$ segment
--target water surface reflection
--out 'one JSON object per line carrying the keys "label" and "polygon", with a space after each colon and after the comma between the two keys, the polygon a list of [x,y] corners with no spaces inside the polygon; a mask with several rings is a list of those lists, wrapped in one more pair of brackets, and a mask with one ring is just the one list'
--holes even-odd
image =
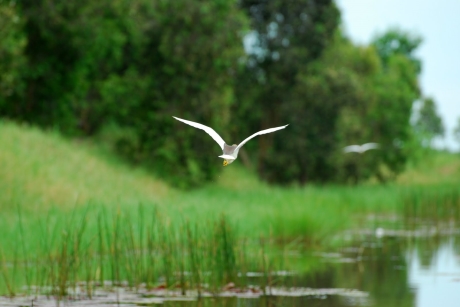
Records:
{"label": "water surface reflection", "polygon": [[[249,279],[255,290],[231,291],[224,293],[227,297],[212,298],[208,297],[198,300],[193,297],[182,297],[178,291],[177,297],[165,298],[152,291],[145,289],[137,293],[122,288],[107,290],[99,289],[91,300],[83,299],[63,302],[68,306],[151,306],[156,305],[189,307],[194,306],[226,306],[230,307],[295,306],[331,307],[364,306],[385,307],[390,306],[413,307],[438,306],[449,307],[460,306],[460,235],[457,229],[451,227],[449,232],[439,228],[420,231],[418,230],[367,231],[362,232],[348,243],[335,250],[314,255],[318,270],[308,274],[282,274],[273,278],[278,280],[274,284],[273,295],[263,295],[261,274],[252,274]],[[49,298],[42,296],[31,303],[29,298],[21,297],[12,300],[0,299],[0,306],[56,306],[56,302]],[[297,261],[301,258],[311,259],[312,255],[299,252],[292,255],[287,261]]]}
{"label": "water surface reflection", "polygon": [[423,244],[408,250],[407,256],[409,260],[408,271],[408,278],[410,286],[416,289],[416,302],[415,306],[419,307],[432,306],[436,306],[455,307],[460,305],[460,268],[459,237],[453,237],[446,240],[441,241],[434,253]]}
{"label": "water surface reflection", "polygon": [[[264,297],[255,299],[241,298],[236,297],[227,299],[207,300],[192,303],[193,306],[319,306],[324,307],[369,306],[381,307],[394,306],[421,307],[430,306],[457,307],[460,303],[460,237],[457,231],[451,232],[437,231],[425,236],[408,234],[420,234],[418,231],[394,231],[382,236],[368,235],[358,244],[354,246],[345,246],[332,253],[320,254],[326,264],[324,269],[316,273],[299,276],[292,276],[284,280],[285,285],[318,289],[356,289],[369,295],[315,295],[296,297]],[[178,306],[177,303],[167,303],[168,306]],[[395,235],[403,233],[407,235]]]}

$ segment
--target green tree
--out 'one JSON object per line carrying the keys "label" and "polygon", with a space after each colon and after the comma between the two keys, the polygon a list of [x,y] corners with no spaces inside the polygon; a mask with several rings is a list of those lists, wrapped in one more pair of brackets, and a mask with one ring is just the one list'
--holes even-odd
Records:
{"label": "green tree", "polygon": [[431,145],[432,141],[435,137],[440,137],[444,136],[445,129],[443,124],[442,119],[439,115],[436,109],[436,103],[433,98],[425,97],[420,102],[420,109],[418,110],[416,119],[414,124],[416,132],[420,137],[425,146]]}
{"label": "green tree", "polygon": [[299,73],[297,83],[292,90],[289,104],[283,104],[278,111],[280,115],[288,120],[291,125],[287,136],[280,135],[275,137],[274,145],[281,148],[278,153],[266,157],[264,161],[266,166],[265,175],[268,180],[274,182],[285,182],[296,181],[302,184],[311,181],[323,182],[335,180],[337,168],[334,159],[334,154],[338,149],[339,139],[337,134],[339,119],[343,108],[353,105],[360,97],[361,86],[357,74],[352,70],[342,65],[335,65],[334,56],[339,52],[338,48],[327,49],[322,57],[309,65],[303,72]]}
{"label": "green tree", "polygon": [[340,95],[343,99],[347,98],[347,103],[340,109],[333,133],[336,143],[327,154],[328,161],[333,172],[333,179],[343,182],[350,181],[355,183],[376,174],[380,162],[378,158],[379,150],[373,150],[362,154],[342,152],[345,146],[370,142],[376,142],[380,144],[382,141],[376,132],[378,121],[372,116],[378,107],[378,97],[375,90],[377,78],[382,72],[382,65],[378,55],[372,46],[356,46],[346,39],[341,39],[336,41],[326,53],[322,61],[327,65],[333,68],[339,67],[347,72],[346,80],[350,81],[349,85],[343,89]]}
{"label": "green tree", "polygon": [[389,62],[391,57],[397,54],[403,55],[412,62],[418,75],[420,73],[422,68],[420,59],[415,56],[414,51],[419,47],[423,40],[420,36],[409,32],[404,31],[398,28],[393,28],[386,31],[382,34],[376,36],[371,43],[376,49],[381,58],[384,65],[387,66]]}
{"label": "green tree", "polygon": [[412,134],[412,128],[410,124],[410,120],[413,102],[419,98],[420,94],[418,86],[417,73],[416,68],[409,59],[402,55],[397,54],[390,58],[388,65],[387,70],[376,76],[375,83],[376,102],[373,108],[369,110],[369,117],[370,121],[375,121],[375,133],[383,148],[379,150],[381,162],[380,166],[384,165],[384,169],[379,169],[376,175],[382,181],[395,178],[396,175],[402,172],[411,154],[410,149],[408,146],[411,142]]}
{"label": "green tree", "polygon": [[457,120],[457,124],[453,131],[453,135],[456,141],[460,144],[460,116]]}
{"label": "green tree", "polygon": [[[184,186],[196,185],[212,178],[220,165],[213,155],[200,148],[215,148],[216,156],[219,150],[210,138],[173,120],[172,115],[207,123],[220,131],[230,117],[230,107],[234,100],[233,84],[239,61],[244,55],[241,36],[247,25],[247,18],[237,5],[237,1],[217,0],[203,0],[197,1],[103,0],[99,1],[17,0],[17,10],[21,22],[17,25],[9,24],[14,31],[7,31],[8,37],[16,39],[17,45],[7,46],[11,55],[23,53],[27,64],[21,77],[25,88],[16,92],[26,94],[18,99],[9,99],[0,109],[2,115],[48,127],[54,127],[67,134],[89,136],[94,135],[109,125],[117,127],[118,134],[112,133],[112,138],[117,148],[134,160],[153,164],[155,169],[176,184]],[[1,14],[12,17],[16,13],[2,5]],[[2,74],[2,78],[17,73],[17,69],[9,70],[13,73]]]}
{"label": "green tree", "polygon": [[[263,1],[243,0],[241,6],[250,18],[251,34],[245,38],[253,44],[248,49],[249,55],[245,68],[237,79],[237,90],[238,104],[234,105],[234,116],[240,123],[232,133],[239,135],[246,135],[265,128],[291,123],[286,132],[267,135],[259,138],[247,147],[257,147],[257,171],[261,177],[274,182],[306,181],[308,179],[300,172],[287,170],[299,167],[294,164],[299,160],[292,157],[300,155],[292,149],[301,149],[305,142],[312,144],[314,140],[304,140],[304,130],[298,126],[299,121],[308,122],[307,118],[302,119],[296,112],[302,109],[302,115],[317,110],[318,105],[311,100],[299,100],[299,96],[294,98],[294,91],[301,88],[301,83],[306,82],[303,77],[308,65],[320,57],[323,51],[331,41],[339,22],[340,15],[334,1],[314,0]],[[325,119],[324,126],[331,122]]]}
{"label": "green tree", "polygon": [[[421,66],[414,52],[422,40],[405,32],[391,30],[376,38],[370,47],[356,47],[336,32],[339,16],[333,3],[309,1],[309,6],[302,6],[306,1],[269,2],[256,2],[248,1],[253,30],[249,41],[253,42],[252,52],[243,76],[239,80],[237,91],[240,101],[234,111],[249,120],[240,129],[254,130],[287,123],[291,124],[284,134],[275,134],[259,139],[258,173],[262,178],[279,183],[318,181],[322,182],[334,180],[346,181],[350,178],[361,179],[376,176],[383,181],[392,178],[402,171],[410,153],[408,146],[412,137],[409,119],[413,102],[420,96],[417,77]],[[342,149],[345,145],[365,143],[370,141],[380,143],[382,148],[362,156],[344,155]],[[291,39],[289,35],[297,30],[296,37]],[[303,33],[309,33],[309,39],[303,37]]]}
{"label": "green tree", "polygon": [[[246,18],[238,8],[235,1],[222,0],[178,1],[161,0],[154,3],[150,10],[139,11],[142,32],[141,36],[145,38],[141,51],[133,70],[127,70],[121,77],[116,77],[105,92],[106,99],[114,102],[120,98],[112,94],[111,88],[118,88],[118,84],[127,83],[126,91],[122,95],[127,98],[139,92],[143,93],[142,97],[120,109],[117,122],[135,131],[136,138],[133,150],[141,159],[153,161],[156,170],[172,180],[176,185],[187,186],[197,185],[214,177],[221,164],[216,158],[219,154],[220,149],[208,135],[172,119],[172,115],[207,124],[222,133],[230,118],[230,108],[234,100],[233,85],[239,59],[244,57],[241,33],[246,29]],[[223,133],[223,137],[228,139],[228,135]]]}
{"label": "green tree", "polygon": [[[356,182],[374,176],[384,181],[394,177],[403,170],[405,164],[410,154],[406,145],[411,141],[411,128],[409,120],[413,101],[419,96],[416,71],[411,61],[401,54],[394,54],[384,64],[374,46],[355,46],[346,40],[336,40],[321,60],[324,65],[337,69],[338,67],[347,72],[348,85],[342,88],[340,96],[348,102],[343,104],[334,127],[333,134],[336,145],[322,155],[326,157],[334,179],[341,181],[349,181]],[[362,143],[375,142],[380,143],[380,148],[363,154],[343,153],[343,146]],[[332,97],[327,100],[321,96],[317,96],[318,100],[325,102],[336,98]]]}
{"label": "green tree", "polygon": [[27,45],[24,53],[27,59],[27,68],[24,77],[26,95],[21,99],[10,104],[13,110],[6,110],[7,115],[44,126],[54,126],[67,133],[75,133],[92,134],[97,128],[103,115],[99,103],[98,83],[123,65],[121,58],[126,37],[121,21],[125,11],[121,1],[77,1],[37,0],[17,0],[19,11],[24,21],[23,33],[27,40]]}
{"label": "green tree", "polygon": [[382,181],[394,178],[398,174],[403,171],[405,166],[413,151],[411,147],[413,140],[412,128],[410,124],[413,103],[422,96],[418,81],[418,75],[421,70],[421,62],[414,53],[422,41],[420,37],[401,30],[390,29],[389,31],[374,38],[372,45],[375,47],[383,65],[383,70],[375,76],[373,90],[376,95],[374,108],[369,109],[369,119],[375,123],[375,132],[382,145],[382,150],[379,151],[381,163],[377,164],[379,168],[375,174]]}
{"label": "green tree", "polygon": [[[332,41],[319,58],[315,59],[299,69],[295,82],[289,93],[289,103],[282,103],[274,112],[276,118],[280,118],[291,124],[284,135],[274,133],[267,154],[262,159],[263,170],[258,169],[264,178],[272,182],[286,183],[294,181],[301,183],[315,182],[360,180],[374,176],[383,181],[393,178],[403,170],[410,153],[407,147],[412,135],[409,121],[413,102],[419,97],[419,92],[416,68],[411,60],[401,53],[395,53],[384,62],[374,46],[355,46],[337,32]],[[366,143],[367,142],[378,142],[381,148],[362,155],[344,154],[342,150],[345,145]]]}
{"label": "green tree", "polygon": [[26,66],[26,59],[24,55],[24,51],[27,41],[23,31],[24,21],[18,13],[17,8],[14,1],[0,0],[0,114],[4,113],[4,109],[8,108],[8,104],[18,99],[22,96],[24,84],[23,81],[24,70]]}

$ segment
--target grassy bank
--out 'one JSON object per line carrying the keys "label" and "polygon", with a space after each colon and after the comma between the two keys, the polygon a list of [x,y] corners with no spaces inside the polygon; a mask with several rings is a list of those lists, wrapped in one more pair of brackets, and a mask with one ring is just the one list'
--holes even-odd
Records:
{"label": "grassy bank", "polygon": [[131,210],[141,204],[145,207],[154,207],[173,223],[185,218],[194,222],[210,218],[215,219],[224,214],[237,225],[244,236],[258,237],[262,234],[272,233],[278,235],[296,236],[301,235],[320,240],[325,236],[338,230],[351,227],[357,218],[371,212],[394,213],[401,212],[403,200],[401,196],[405,191],[425,189],[438,190],[438,186],[454,187],[460,183],[460,157],[454,154],[442,153],[432,153],[425,161],[413,166],[394,183],[386,185],[368,183],[358,186],[314,186],[281,188],[269,186],[259,181],[254,175],[237,164],[222,169],[216,181],[198,190],[182,191],[174,189],[140,168],[134,168],[93,144],[63,138],[54,132],[45,133],[35,128],[16,125],[8,122],[0,122],[0,139],[2,146],[0,153],[0,208],[2,212],[2,225],[15,222],[18,206],[22,210],[25,223],[47,215],[51,211],[57,218],[70,212],[88,207],[110,211],[119,210]]}

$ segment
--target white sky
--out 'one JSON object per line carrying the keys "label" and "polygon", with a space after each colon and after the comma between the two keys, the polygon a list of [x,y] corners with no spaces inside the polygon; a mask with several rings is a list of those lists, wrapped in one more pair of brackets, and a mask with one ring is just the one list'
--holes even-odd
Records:
{"label": "white sky", "polygon": [[460,145],[452,138],[452,132],[460,116],[460,0],[441,0],[437,1],[425,0],[335,0],[342,13],[343,28],[348,35],[355,43],[368,44],[375,34],[384,32],[391,27],[397,26],[403,30],[417,33],[423,37],[423,42],[416,53],[422,61],[422,72],[420,78],[421,87],[425,96],[432,96],[437,103],[438,111],[442,118],[446,129],[446,137],[442,142],[438,142],[438,147],[447,147],[454,150],[460,150]]}

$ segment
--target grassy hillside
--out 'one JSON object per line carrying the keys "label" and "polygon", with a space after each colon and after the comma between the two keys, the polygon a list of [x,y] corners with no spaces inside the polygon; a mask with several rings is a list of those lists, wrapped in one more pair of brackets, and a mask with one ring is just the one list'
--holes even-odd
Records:
{"label": "grassy hillside", "polygon": [[0,142],[2,146],[0,153],[0,208],[5,222],[14,221],[19,207],[23,213],[23,218],[33,220],[45,215],[51,210],[57,214],[66,214],[79,208],[102,209],[112,212],[119,210],[137,210],[139,203],[146,207],[155,207],[172,222],[183,220],[201,221],[225,214],[245,235],[254,236],[273,234],[292,236],[305,236],[319,240],[340,229],[351,227],[370,212],[392,213],[401,209],[401,191],[413,186],[428,184],[450,186],[460,182],[460,157],[454,154],[442,153],[431,154],[424,163],[420,162],[416,167],[412,167],[394,183],[385,186],[369,183],[357,187],[329,186],[315,186],[282,188],[269,186],[257,180],[255,175],[240,167],[237,162],[229,167],[223,168],[216,181],[203,188],[192,191],[182,191],[172,188],[142,169],[133,168],[94,144],[66,139],[53,132],[44,132],[36,128],[1,121],[0,126]]}
{"label": "grassy hillside", "polygon": [[14,204],[21,204],[25,208],[41,210],[54,205],[64,208],[72,207],[76,203],[85,203],[91,200],[98,203],[105,203],[150,201],[155,201],[167,195],[170,189],[164,184],[142,171],[130,168],[109,157],[104,157],[102,153],[84,143],[67,140],[54,133],[45,133],[35,128],[17,125],[6,122],[0,122],[0,141],[2,145],[0,152],[0,205],[3,210],[7,210]]}

